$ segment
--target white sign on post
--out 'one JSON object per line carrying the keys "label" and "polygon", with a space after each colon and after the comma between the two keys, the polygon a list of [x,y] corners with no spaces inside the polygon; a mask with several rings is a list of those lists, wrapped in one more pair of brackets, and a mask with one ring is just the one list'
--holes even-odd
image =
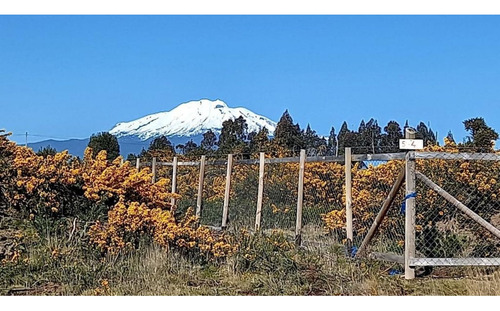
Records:
{"label": "white sign on post", "polygon": [[399,142],[399,149],[405,149],[412,150],[423,149],[423,140],[421,139],[400,139]]}

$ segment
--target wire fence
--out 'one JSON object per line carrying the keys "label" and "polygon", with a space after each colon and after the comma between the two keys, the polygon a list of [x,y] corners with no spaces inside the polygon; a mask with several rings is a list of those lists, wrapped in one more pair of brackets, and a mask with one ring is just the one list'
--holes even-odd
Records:
{"label": "wire fence", "polygon": [[417,178],[416,219],[416,247],[417,257],[423,258],[419,263],[431,265],[479,265],[500,264],[500,196],[500,184],[498,180],[500,173],[500,156],[493,154],[484,154],[434,153],[436,154],[422,154],[416,162],[416,168],[419,173],[423,174],[424,178]]}
{"label": "wire fence", "polygon": [[222,219],[225,183],[226,179],[226,167],[225,162],[215,164],[217,159],[209,157],[207,157],[207,160],[204,173],[204,179],[202,199],[202,211],[200,221],[201,224],[217,227],[221,227]]}
{"label": "wire fence", "polygon": [[299,172],[299,167],[298,163],[273,163],[264,166],[263,193],[263,201],[261,221],[261,227],[263,230],[276,229],[280,229],[290,234],[294,233],[296,222],[298,188],[297,188]]}
{"label": "wire fence", "polygon": [[[353,196],[354,230],[353,242],[354,246],[360,246],[368,231],[374,222],[376,217],[389,194],[395,182],[399,172],[404,168],[404,161],[400,160],[383,161],[379,160],[369,160],[360,162],[353,168],[353,182],[352,186]],[[393,204],[389,209],[370,245],[367,251],[372,252],[394,253],[402,256],[404,252],[405,230],[405,214],[401,207],[404,196],[404,189],[403,187],[398,190]]]}
{"label": "wire fence", "polygon": [[232,166],[230,192],[228,206],[228,227],[234,230],[237,230],[241,228],[253,228],[254,226],[256,213],[256,200],[258,191],[259,165],[257,164],[251,164],[239,163],[236,161]]}
{"label": "wire fence", "polygon": [[[200,164],[196,165],[181,165],[177,166],[176,183],[176,191],[174,191],[182,196],[176,203],[177,208],[178,212],[185,213],[188,208],[196,209],[197,198],[198,188],[198,180],[199,170]],[[168,166],[170,174],[172,174],[173,168]]]}
{"label": "wire fence", "polygon": [[327,244],[333,241],[342,242],[346,237],[346,233],[344,229],[336,232],[330,232],[330,237],[326,240],[325,233],[325,223],[323,216],[332,211],[341,211],[346,208],[344,203],[345,189],[345,171],[343,163],[335,162],[306,162],[304,172],[304,191],[302,220],[303,230],[303,239],[306,243]]}
{"label": "wire fence", "polygon": [[[390,253],[403,256],[406,248],[405,209],[406,192],[404,184],[393,191],[398,176],[405,171],[405,153],[388,154],[353,154],[348,163],[350,169],[346,170],[344,156],[310,156],[305,159],[303,174],[303,199],[299,205],[299,179],[300,169],[299,158],[264,159],[264,173],[260,176],[259,161],[255,155],[249,159],[235,158],[230,168],[230,180],[227,179],[228,161],[208,156],[203,171],[201,224],[219,228],[224,227],[224,209],[227,205],[227,230],[255,230],[260,201],[262,201],[259,226],[262,231],[279,230],[292,238],[300,231],[302,244],[346,243],[348,234],[346,179],[346,172],[350,172],[352,180],[349,186],[352,193],[352,242],[354,250],[363,243],[386,202],[391,202],[373,236],[369,238],[368,252]],[[500,156],[495,154],[413,152],[416,159],[416,172],[415,254],[412,265],[500,265],[500,180]],[[196,208],[198,198],[200,162],[180,162],[177,168],[176,191],[182,196],[177,202],[177,211],[184,212],[188,207]],[[157,169],[158,176],[172,178],[173,170],[171,162]],[[483,224],[463,210],[460,204],[483,220]],[[434,186],[444,190],[454,200],[444,197]],[[296,221],[299,206],[302,212],[301,222]],[[432,184],[422,179],[421,175],[426,177]]]}

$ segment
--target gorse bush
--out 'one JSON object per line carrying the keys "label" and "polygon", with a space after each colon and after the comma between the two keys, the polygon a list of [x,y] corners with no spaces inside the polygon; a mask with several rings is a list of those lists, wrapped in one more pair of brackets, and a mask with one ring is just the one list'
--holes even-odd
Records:
{"label": "gorse bush", "polygon": [[[191,198],[195,196],[199,170],[195,167],[188,167],[179,172],[177,194],[170,193],[170,178],[160,177],[153,183],[149,167],[138,171],[127,161],[122,164],[121,156],[110,161],[105,149],[94,156],[92,149],[87,149],[81,161],[65,152],[40,156],[28,148],[17,146],[1,134],[0,145],[1,208],[12,208],[44,230],[52,226],[64,227],[64,218],[77,218],[89,222],[88,239],[101,252],[115,252],[135,248],[141,239],[147,238],[162,246],[206,257],[220,258],[236,252],[239,243],[230,243],[228,235],[216,234],[200,224],[189,205],[183,205],[180,212],[170,205],[171,199]],[[488,220],[500,211],[498,175],[500,171],[500,163],[489,161],[433,160],[417,160],[417,169],[445,188],[461,189],[453,194],[460,200],[468,202],[475,212]],[[324,228],[341,236],[345,227],[344,167],[337,163],[306,163],[304,182],[304,200],[309,217],[322,218]],[[363,238],[403,166],[404,161],[396,160],[373,166],[363,167],[358,163],[352,167],[352,190],[355,243]],[[462,245],[469,241],[464,228],[455,226],[452,232],[448,227],[456,217],[449,205],[430,189],[424,188],[417,193],[418,206],[416,230],[421,242],[431,239],[429,232],[435,234],[441,248],[451,245],[456,249],[455,256],[468,249]],[[263,219],[263,225],[293,224],[294,213],[292,204],[297,198],[298,163],[280,163],[266,166]],[[238,197],[237,205],[253,208],[258,182],[257,165],[234,165],[232,175],[231,198]],[[225,168],[206,174],[204,196],[205,207],[219,206],[225,195]],[[379,232],[391,242],[390,249],[401,249],[404,243],[401,233],[405,217],[397,212],[388,214]],[[456,145],[448,140],[443,147],[434,146],[426,147],[428,151],[458,152]],[[394,202],[402,202],[405,193],[401,190]],[[254,213],[245,211],[242,217],[253,218]],[[449,229],[443,230],[429,230],[437,226]],[[158,176],[166,176],[167,171],[162,173],[160,168]],[[214,219],[221,216],[214,212]]]}
{"label": "gorse bush", "polygon": [[38,155],[31,149],[15,145],[4,136],[0,136],[0,159],[2,183],[1,208],[15,210],[37,228],[40,234],[56,234],[62,230],[67,230],[67,218],[77,218],[91,223],[88,232],[89,242],[101,251],[113,253],[135,248],[141,238],[150,238],[162,246],[174,248],[190,253],[199,254],[209,258],[225,257],[236,248],[228,243],[224,235],[214,233],[207,228],[198,225],[198,220],[190,209],[183,215],[174,216],[172,212],[171,198],[180,199],[179,195],[168,192],[168,181],[164,178],[160,178],[153,184],[149,168],[138,171],[127,162],[121,164],[121,157],[109,161],[105,149],[94,156],[91,148],[86,149],[83,161],[71,156],[66,151],[50,155]]}
{"label": "gorse bush", "polygon": [[[427,256],[440,257],[481,256],[477,244],[492,244],[495,240],[491,234],[470,221],[454,206],[442,198],[434,191],[417,180],[416,219],[417,249]],[[486,220],[491,221],[500,214],[500,185],[497,181],[500,171],[500,161],[476,160],[436,159],[416,159],[416,169],[462,202]],[[393,160],[379,165],[361,169],[358,164],[354,165],[352,172],[352,202],[354,225],[354,240],[360,243],[373,222],[404,164],[402,160]],[[395,245],[389,247],[401,250],[404,243],[404,211],[399,209],[405,195],[404,188],[397,193],[394,205],[383,221],[378,234],[387,242]],[[345,209],[341,208],[329,212],[322,216],[328,230],[336,231],[345,229]],[[459,149],[456,144],[445,138],[445,146],[427,146],[424,151],[458,153]],[[492,254],[485,249],[483,255]],[[468,245],[477,249],[472,251]]]}

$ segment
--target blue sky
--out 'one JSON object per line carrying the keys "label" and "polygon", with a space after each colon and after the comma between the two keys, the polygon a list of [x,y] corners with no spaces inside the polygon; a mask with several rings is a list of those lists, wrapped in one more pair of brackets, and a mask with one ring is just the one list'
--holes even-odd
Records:
{"label": "blue sky", "polygon": [[308,124],[320,134],[327,136],[332,125],[338,130],[345,119],[351,129],[357,129],[361,119],[375,118],[383,128],[389,120],[397,120],[402,126],[407,118],[412,126],[422,121],[431,125],[441,141],[450,129],[459,141],[466,135],[461,121],[479,116],[500,132],[500,38],[500,16],[125,16],[5,16],[0,16],[0,127],[14,133],[13,139],[23,143],[26,130],[31,141],[53,138],[87,137],[94,133],[111,129],[115,123],[132,120],[153,113],[170,110],[181,103],[204,98],[224,100],[231,107],[243,106],[277,121],[286,108],[302,128]]}

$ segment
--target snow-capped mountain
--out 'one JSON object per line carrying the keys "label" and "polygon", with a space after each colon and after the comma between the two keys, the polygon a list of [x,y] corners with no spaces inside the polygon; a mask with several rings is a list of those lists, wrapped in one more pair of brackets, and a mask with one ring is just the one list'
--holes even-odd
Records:
{"label": "snow-capped mountain", "polygon": [[257,131],[266,126],[272,136],[276,126],[275,122],[265,117],[256,114],[245,108],[229,108],[227,104],[220,100],[213,101],[206,99],[201,100],[186,102],[167,112],[162,112],[149,115],[130,122],[122,122],[115,125],[109,132],[117,137],[134,136],[138,137],[143,140],[162,135],[168,136],[189,137],[201,135],[210,129],[219,135],[223,122],[230,119],[233,120],[241,116],[246,120],[248,127],[248,132]]}
{"label": "snow-capped mountain", "polygon": [[[184,144],[189,140],[199,144],[203,138],[203,134],[210,129],[219,136],[224,121],[237,118],[242,115],[247,123],[249,132],[258,131],[263,127],[267,128],[271,137],[275,131],[276,123],[268,118],[258,115],[244,108],[229,108],[222,100],[202,100],[183,103],[170,111],[153,114],[128,122],[117,123],[109,132],[117,136],[120,147],[120,154],[126,157],[129,153],[138,154],[143,148],[147,149],[150,143],[157,137],[161,135],[167,136],[172,145]],[[47,140],[28,144],[36,151],[49,146],[59,151],[68,150],[70,154],[82,157],[85,149],[89,143],[89,138],[57,141],[58,140]]]}

